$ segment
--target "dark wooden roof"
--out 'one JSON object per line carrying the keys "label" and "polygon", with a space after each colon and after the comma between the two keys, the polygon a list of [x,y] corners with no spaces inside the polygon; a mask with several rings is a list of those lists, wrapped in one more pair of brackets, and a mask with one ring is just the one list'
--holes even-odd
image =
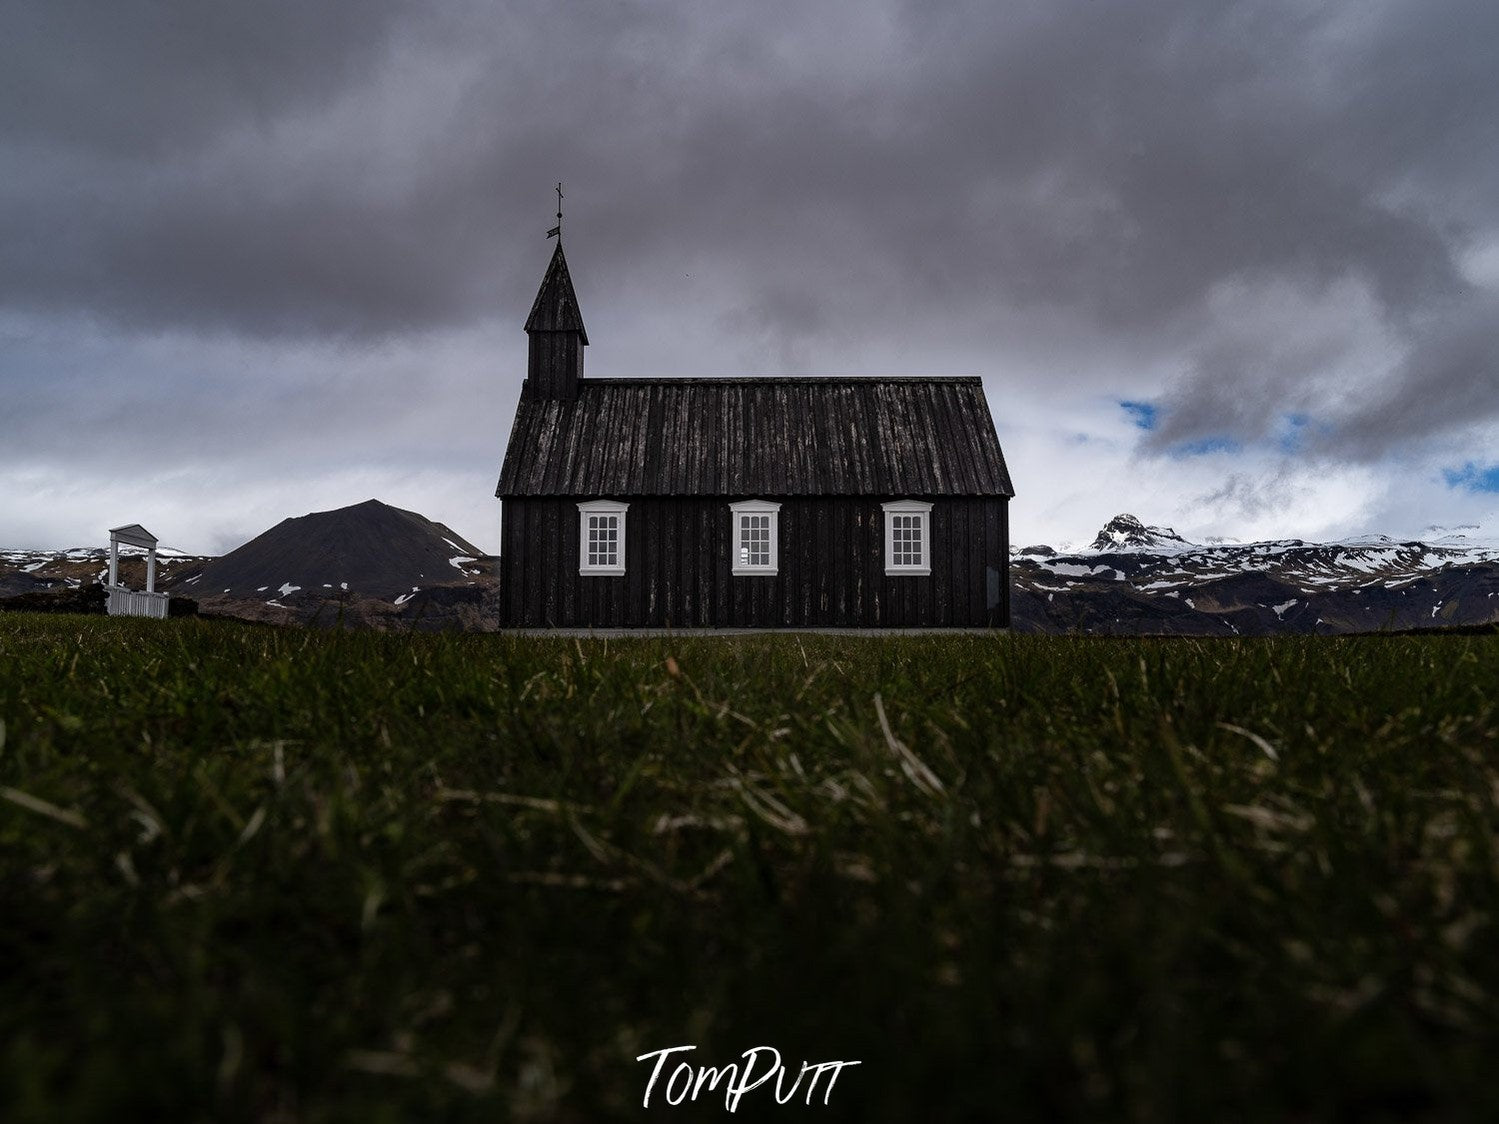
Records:
{"label": "dark wooden roof", "polygon": [[816,495],[931,496],[954,495],[1014,495],[979,377],[963,378],[799,378],[583,379],[576,400],[560,401],[522,392],[496,494],[502,496],[622,497],[656,495],[781,496]]}
{"label": "dark wooden roof", "polygon": [[587,336],[561,244],[560,237],[525,326],[525,331],[576,331],[580,333],[582,343],[588,345]]}

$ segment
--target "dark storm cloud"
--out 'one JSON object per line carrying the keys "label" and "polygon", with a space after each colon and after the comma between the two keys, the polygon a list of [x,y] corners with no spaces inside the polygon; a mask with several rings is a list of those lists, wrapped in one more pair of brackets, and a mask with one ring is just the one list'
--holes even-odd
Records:
{"label": "dark storm cloud", "polygon": [[[1328,398],[1323,383],[1361,344],[1352,334],[1298,332],[1295,304],[1236,325],[1221,293],[1276,288],[1317,303],[1348,284],[1367,294],[1375,326],[1406,352],[1367,399],[1382,404],[1341,415],[1343,452],[1363,456],[1499,410],[1494,392],[1467,392],[1494,349],[1457,255],[1495,231],[1498,7],[1487,0],[1351,5],[1283,0],[1053,0],[1021,4],[705,5],[660,3],[468,5],[8,5],[0,67],[0,207],[0,306],[46,316],[80,315],[143,330],[234,332],[254,341],[323,337],[366,341],[470,323],[525,304],[540,269],[535,245],[516,255],[517,232],[539,237],[553,178],[574,184],[569,222],[595,276],[614,278],[589,322],[650,292],[682,313],[762,343],[771,363],[801,364],[830,333],[948,332],[1003,352],[996,328],[1040,308],[1060,341],[1068,324],[1175,371],[1153,447],[1219,437],[1251,442]],[[687,260],[709,263],[709,276],[683,280]],[[1441,317],[1462,339],[1431,331]]]}
{"label": "dark storm cloud", "polygon": [[396,2],[305,3],[300,0],[268,0],[254,4],[172,3],[161,0],[107,0],[97,3],[55,4],[10,0],[0,5],[6,35],[0,37],[0,134],[9,142],[92,153],[123,160],[166,159],[209,141],[222,127],[247,120],[265,123],[333,97],[377,62],[403,4]]}
{"label": "dark storm cloud", "polygon": [[141,2],[87,5],[8,5],[0,52],[0,150],[16,173],[0,181],[0,240],[10,251],[0,278],[0,301],[9,307],[83,313],[114,319],[133,328],[230,327],[255,333],[398,329],[440,312],[422,273],[425,254],[406,262],[408,277],[393,289],[390,279],[403,241],[443,233],[442,224],[411,223],[411,207],[370,198],[337,135],[297,137],[296,123],[326,113],[399,61],[401,45],[425,33],[407,5],[389,3],[212,5]]}

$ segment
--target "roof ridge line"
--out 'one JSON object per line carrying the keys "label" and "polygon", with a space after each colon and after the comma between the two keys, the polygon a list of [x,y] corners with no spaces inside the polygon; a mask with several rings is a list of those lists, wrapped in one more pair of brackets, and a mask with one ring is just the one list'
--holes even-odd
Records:
{"label": "roof ridge line", "polygon": [[687,384],[768,383],[806,382],[811,383],[982,383],[983,375],[945,375],[835,376],[798,375],[782,376],[769,375],[761,376],[601,376],[593,375],[579,380],[581,384],[641,384],[662,385]]}

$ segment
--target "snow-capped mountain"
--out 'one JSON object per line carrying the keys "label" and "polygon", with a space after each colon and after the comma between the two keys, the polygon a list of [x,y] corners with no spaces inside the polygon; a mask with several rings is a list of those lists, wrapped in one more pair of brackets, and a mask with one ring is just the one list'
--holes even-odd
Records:
{"label": "snow-capped mountain", "polygon": [[1167,552],[1181,548],[1188,548],[1193,545],[1169,528],[1145,525],[1132,514],[1120,514],[1109,520],[1092,542],[1090,549],[1095,552],[1118,551],[1134,551]]}
{"label": "snow-capped mountain", "polygon": [[1044,547],[1028,547],[1012,555],[1014,627],[1022,631],[1148,632],[1202,634],[1298,632],[1354,632],[1499,623],[1499,541],[1484,538],[1477,528],[1433,529],[1426,541],[1398,541],[1379,534],[1326,543],[1286,540],[1246,543],[1192,543],[1168,528],[1148,526],[1129,514],[1111,518],[1087,550],[1060,553]]}
{"label": "snow-capped mountain", "polygon": [[[202,615],[231,617],[284,624],[313,622],[432,628],[492,626],[480,605],[494,588],[493,560],[447,526],[372,499],[349,507],[287,519],[223,557],[200,557],[158,548],[157,587],[178,602],[191,603]],[[43,611],[104,612],[104,595],[99,586],[108,574],[108,549],[80,548],[66,551],[0,550],[0,607]],[[122,546],[119,578],[127,587],[144,587],[146,551]]]}
{"label": "snow-capped mountain", "polygon": [[[109,552],[108,547],[88,547],[63,550],[32,550],[0,549],[0,597],[51,590],[74,589],[104,581],[108,574]],[[199,567],[208,559],[163,547],[158,547],[156,572],[158,586],[163,589],[179,576]],[[123,545],[118,549],[121,581],[135,588],[144,587],[147,550]]]}

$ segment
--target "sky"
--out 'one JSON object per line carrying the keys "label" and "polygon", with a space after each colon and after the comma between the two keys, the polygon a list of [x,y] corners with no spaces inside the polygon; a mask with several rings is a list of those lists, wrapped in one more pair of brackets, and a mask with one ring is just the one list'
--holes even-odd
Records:
{"label": "sky", "polygon": [[556,182],[564,182],[564,243],[589,336],[587,375],[980,375],[1015,484],[1013,542],[1083,543],[1119,511],[1197,538],[1322,538],[1479,525],[1499,534],[1499,7],[1490,0],[1065,0],[861,2],[672,0],[147,2],[0,3],[0,547],[104,545],[109,527],[139,521],[175,549],[221,554],[285,518],[377,498],[446,523],[484,549],[498,549],[500,506],[493,493],[527,356],[523,323],[550,256]]}

